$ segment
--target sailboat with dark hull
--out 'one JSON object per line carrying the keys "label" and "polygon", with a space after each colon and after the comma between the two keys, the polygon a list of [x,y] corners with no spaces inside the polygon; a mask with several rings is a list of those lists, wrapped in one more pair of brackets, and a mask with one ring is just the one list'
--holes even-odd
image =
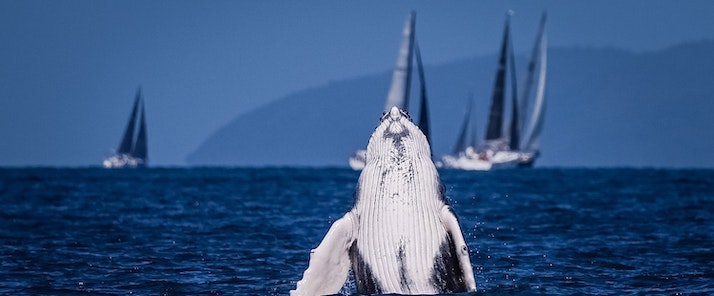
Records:
{"label": "sailboat with dark hull", "polygon": [[[140,87],[137,91],[130,116],[121,141],[115,155],[107,158],[103,161],[104,168],[129,168],[146,167],[148,164],[148,149],[144,102]],[[136,131],[136,137],[134,136]]]}
{"label": "sailboat with dark hull", "polygon": [[[528,67],[528,73],[525,88],[520,100],[517,93],[514,54],[510,34],[510,14],[507,16],[500,53],[484,142],[479,145],[465,145],[470,116],[470,101],[466,117],[458,138],[456,147],[452,155],[443,156],[441,163],[443,167],[448,168],[468,170],[487,170],[503,168],[528,167],[532,166],[539,154],[538,145],[543,119],[546,64],[546,45],[544,28],[545,22],[545,13],[542,18],[538,35],[531,60]],[[538,85],[533,106],[529,110],[528,103],[533,82],[536,64],[539,68]],[[510,123],[506,126],[505,107],[506,103],[507,81],[510,81],[511,107]]]}
{"label": "sailboat with dark hull", "polygon": [[[407,19],[403,31],[403,37],[395,67],[393,73],[391,85],[386,99],[384,108],[385,112],[395,106],[402,110],[408,110],[411,85],[411,80],[413,69],[413,59],[416,59],[420,85],[420,106],[418,126],[426,136],[428,142],[431,143],[431,140],[424,69],[422,63],[421,54],[416,40],[415,27],[415,13],[411,12]],[[366,165],[366,150],[358,150],[349,159],[349,164],[352,169],[356,170],[360,170]]]}

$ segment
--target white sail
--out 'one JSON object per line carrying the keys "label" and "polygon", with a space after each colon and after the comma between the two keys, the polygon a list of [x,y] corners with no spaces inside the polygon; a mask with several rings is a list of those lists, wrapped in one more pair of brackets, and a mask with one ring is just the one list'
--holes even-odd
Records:
{"label": "white sail", "polygon": [[[393,73],[391,85],[385,103],[384,111],[386,112],[395,106],[402,110],[408,110],[409,93],[410,89],[412,68],[412,61],[414,53],[415,43],[415,12],[412,11],[408,16],[403,29],[403,37],[395,67]],[[366,159],[366,150],[357,150],[349,159],[349,165],[354,170],[361,170],[364,168]],[[426,96],[424,87],[422,87],[422,96]],[[423,81],[423,68],[420,74]],[[429,119],[424,118],[426,123]],[[421,104],[425,105],[425,101]]]}
{"label": "white sail", "polygon": [[540,51],[540,68],[537,87],[535,100],[530,119],[526,128],[525,147],[524,151],[535,152],[539,150],[539,140],[542,129],[544,119],[545,107],[546,81],[547,67],[547,35],[545,31],[543,31]]}
{"label": "white sail", "polygon": [[391,107],[396,106],[403,110],[407,110],[408,106],[409,92],[410,87],[414,39],[415,13],[413,12],[409,14],[409,15],[405,23],[403,31],[403,39],[400,48],[396,64],[393,73],[391,86],[385,103],[384,112],[389,111]]}

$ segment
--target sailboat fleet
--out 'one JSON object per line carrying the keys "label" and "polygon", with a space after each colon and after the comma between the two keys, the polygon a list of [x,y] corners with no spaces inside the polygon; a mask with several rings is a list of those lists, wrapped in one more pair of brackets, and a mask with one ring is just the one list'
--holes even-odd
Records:
{"label": "sailboat fleet", "polygon": [[[513,47],[510,35],[510,12],[506,19],[486,131],[484,141],[478,143],[475,130],[475,122],[472,118],[473,96],[469,98],[463,122],[453,152],[435,161],[437,167],[465,170],[487,170],[505,168],[532,167],[539,154],[539,141],[544,119],[547,60],[547,41],[545,29],[546,14],[542,16],[535,44],[533,48],[524,87],[519,97],[517,92],[515,66]],[[408,16],[404,26],[402,40],[384,108],[385,112],[395,106],[403,110],[408,110],[414,58],[416,61],[420,87],[420,107],[418,125],[431,144],[431,139],[426,87],[424,70],[415,30],[416,13],[412,11]],[[136,95],[128,122],[116,154],[106,158],[103,162],[104,168],[129,168],[146,167],[148,163],[148,154],[144,102],[140,87]],[[365,166],[367,154],[366,150],[358,150],[349,159],[349,166],[355,170],[360,170]],[[507,81],[510,82],[511,114],[507,125],[504,109],[506,105]]]}
{"label": "sailboat fleet", "polygon": [[[475,122],[472,118],[473,97],[469,98],[465,116],[452,153],[444,156],[435,162],[439,167],[450,169],[471,170],[486,170],[525,167],[532,167],[539,154],[539,141],[544,119],[547,64],[547,39],[545,29],[546,13],[542,15],[538,32],[529,63],[524,87],[519,98],[516,83],[514,53],[510,33],[510,11],[506,18],[488,120],[484,141],[478,143],[475,130]],[[386,100],[385,110],[395,106],[407,111],[412,69],[412,55],[416,53],[421,85],[420,115],[419,126],[431,143],[429,125],[426,91],[423,68],[419,51],[415,41],[415,15],[413,11],[407,19],[403,33],[403,39],[395,68],[393,74],[391,87]],[[361,170],[365,165],[366,151],[360,150],[350,157],[349,164],[354,170]],[[508,123],[504,111],[507,93],[510,93],[510,102],[511,112]],[[510,81],[510,90],[506,88]]]}
{"label": "sailboat fleet", "polygon": [[[140,87],[137,91],[130,116],[121,141],[115,155],[106,158],[103,162],[104,168],[129,168],[146,167],[148,163],[148,152],[144,102]],[[135,131],[137,134],[135,138]]]}

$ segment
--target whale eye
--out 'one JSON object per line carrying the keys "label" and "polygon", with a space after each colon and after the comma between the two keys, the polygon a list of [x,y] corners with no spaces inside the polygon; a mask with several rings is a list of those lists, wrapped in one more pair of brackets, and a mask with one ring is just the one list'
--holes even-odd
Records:
{"label": "whale eye", "polygon": [[385,117],[386,119],[387,112],[383,111],[382,113],[382,117],[381,115],[379,119],[380,122],[384,121]]}

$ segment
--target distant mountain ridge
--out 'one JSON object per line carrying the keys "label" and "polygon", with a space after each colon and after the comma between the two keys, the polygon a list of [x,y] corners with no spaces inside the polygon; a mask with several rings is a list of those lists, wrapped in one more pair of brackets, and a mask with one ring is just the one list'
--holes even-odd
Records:
{"label": "distant mountain ridge", "polygon": [[[542,142],[542,156],[535,166],[584,166],[601,167],[622,166],[655,167],[714,167],[714,138],[711,131],[714,127],[714,39],[677,45],[657,51],[637,53],[607,48],[550,48],[546,116]],[[326,85],[297,92],[237,117],[213,133],[186,160],[191,165],[270,166],[346,166],[349,155],[358,149],[364,148],[381,114],[391,77],[391,70],[382,73],[333,82]],[[432,119],[433,149],[436,158],[449,152],[453,145],[469,91],[475,95],[480,139],[483,135],[496,64],[496,54],[425,67]],[[525,56],[518,56],[519,84],[524,77]],[[416,118],[417,94],[413,90],[410,105],[411,115]],[[423,58],[428,64],[429,52],[424,52]]]}

